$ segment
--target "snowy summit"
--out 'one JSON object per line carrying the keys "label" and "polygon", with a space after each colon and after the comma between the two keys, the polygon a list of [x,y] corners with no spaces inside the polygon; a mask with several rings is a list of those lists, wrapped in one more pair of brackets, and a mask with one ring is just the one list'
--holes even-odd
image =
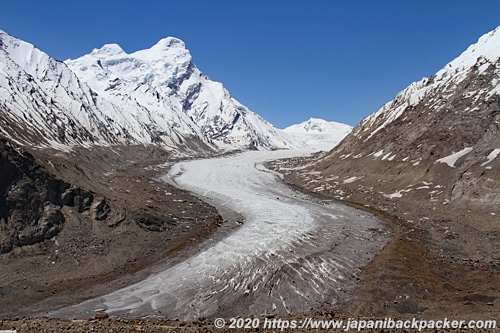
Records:
{"label": "snowy summit", "polygon": [[351,132],[352,127],[346,124],[335,122],[329,122],[325,120],[316,118],[310,118],[310,119],[302,123],[290,126],[282,130],[286,133],[304,141],[309,146],[318,150],[324,150],[326,151],[331,149],[341,141],[346,136]]}
{"label": "snowy summit", "polygon": [[78,77],[111,102],[125,109],[130,109],[136,118],[141,118],[150,126],[158,128],[158,132],[163,132],[169,127],[199,138],[206,144],[216,146],[217,149],[228,150],[236,148],[265,149],[293,148],[298,145],[295,141],[231,97],[221,83],[212,81],[200,72],[193,62],[190,52],[186,48],[184,42],[174,37],[166,37],[150,48],[128,54],[115,44],[109,44],[77,59],[64,61]]}

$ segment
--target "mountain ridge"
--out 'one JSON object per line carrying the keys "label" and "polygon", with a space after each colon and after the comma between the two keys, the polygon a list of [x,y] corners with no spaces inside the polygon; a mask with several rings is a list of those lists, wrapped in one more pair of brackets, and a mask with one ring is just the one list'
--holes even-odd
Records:
{"label": "mountain ridge", "polygon": [[[131,101],[149,110],[152,114],[152,124],[166,121],[181,127],[183,131],[192,131],[207,144],[214,144],[217,148],[228,149],[237,146],[266,149],[289,148],[296,146],[296,143],[261,117],[248,109],[232,97],[221,83],[212,81],[197,68],[183,41],[174,37],[165,37],[148,49],[140,50],[128,54],[117,45],[112,46],[108,44],[99,49],[95,49],[89,54],[65,62],[81,79],[116,105],[130,105]],[[158,119],[164,109],[169,109],[171,118]]]}
{"label": "mountain ridge", "polygon": [[[0,121],[2,134],[18,143],[33,144],[43,147],[61,147],[75,145],[157,144],[174,153],[193,154],[197,152],[224,151],[247,149],[288,149],[302,145],[232,98],[222,84],[211,80],[197,69],[184,43],[177,38],[169,37],[162,39],[149,49],[137,51],[129,55],[117,44],[107,44],[76,60],[58,61],[28,43],[0,31]],[[75,64],[91,58],[87,67]]]}
{"label": "mountain ridge", "polygon": [[[431,236],[433,247],[446,248],[459,256],[468,256],[467,252],[475,252],[475,258],[495,256],[490,251],[492,245],[467,248],[465,236],[476,237],[477,244],[481,244],[480,237],[489,238],[487,232],[496,233],[495,221],[500,212],[500,27],[479,38],[477,43],[470,46],[433,76],[411,84],[378,110],[362,120],[342,142],[329,151],[307,160],[291,162],[296,167],[287,166],[288,177],[310,190],[326,196],[374,207],[404,219],[412,215],[412,222],[426,229]],[[450,230],[457,230],[451,238],[441,233],[444,224]]]}

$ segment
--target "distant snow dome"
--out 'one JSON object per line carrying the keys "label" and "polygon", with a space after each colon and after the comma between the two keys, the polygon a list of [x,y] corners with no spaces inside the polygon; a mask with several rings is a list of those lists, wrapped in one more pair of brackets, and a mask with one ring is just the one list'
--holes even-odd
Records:
{"label": "distant snow dome", "polygon": [[346,136],[352,131],[352,127],[346,124],[335,122],[330,122],[322,119],[314,118],[310,118],[310,119],[302,123],[290,126],[282,130],[286,133],[305,142],[310,147],[317,150],[330,150],[335,146]]}
{"label": "distant snow dome", "polygon": [[110,56],[115,55],[121,54],[125,54],[125,52],[118,44],[112,43],[111,44],[107,44],[103,45],[100,49],[94,49],[91,54],[95,54],[94,55],[98,54]]}
{"label": "distant snow dome", "polygon": [[166,37],[157,42],[152,48],[153,49],[165,49],[173,47],[185,48],[185,43],[181,40],[177,38],[173,37]]}

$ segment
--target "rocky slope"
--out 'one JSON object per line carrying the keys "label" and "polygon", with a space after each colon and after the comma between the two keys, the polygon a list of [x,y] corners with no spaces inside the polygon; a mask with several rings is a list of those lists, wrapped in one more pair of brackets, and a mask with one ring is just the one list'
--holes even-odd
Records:
{"label": "rocky slope", "polygon": [[[348,164],[353,167],[349,170],[348,177],[363,177],[367,167],[381,180],[390,180],[393,187],[387,196],[402,197],[422,191],[436,201],[461,205],[469,205],[497,212],[500,207],[500,162],[498,158],[500,151],[500,47],[500,28],[482,37],[458,57],[433,76],[412,84],[379,110],[359,123],[342,144],[318,161],[326,174],[341,170]],[[383,177],[389,168],[396,177]]]}
{"label": "rocky slope", "polygon": [[331,151],[319,156],[303,170],[318,171],[318,180],[329,186],[317,186],[318,191],[328,192],[346,198],[333,187],[346,185],[393,200],[412,199],[417,198],[440,206],[457,207],[479,210],[492,216],[497,216],[500,212],[500,94],[500,28],[485,35],[458,57],[433,76],[412,84],[380,109],[360,122],[346,138]]}
{"label": "rocky slope", "polygon": [[1,316],[44,314],[46,310],[76,303],[88,298],[107,293],[144,277],[155,264],[171,265],[196,251],[209,234],[216,242],[215,229],[220,235],[237,225],[231,216],[224,216],[225,224],[216,209],[196,198],[157,179],[169,166],[167,152],[154,147],[134,146],[94,147],[90,149],[76,146],[69,152],[52,149],[28,151],[2,138],[0,142],[0,188],[2,195],[0,199],[0,310]]}
{"label": "rocky slope", "polygon": [[388,218],[396,234],[394,240],[365,269],[362,286],[358,289],[357,300],[346,304],[343,311],[353,314],[397,315],[404,313],[439,314],[444,308],[463,315],[467,313],[498,315],[500,308],[498,304],[500,279],[500,27],[483,36],[473,45],[431,77],[411,84],[376,112],[361,121],[343,141],[329,152],[316,154],[313,158],[276,161],[273,165],[274,169],[282,172],[289,183],[315,193],[324,198],[337,199]]}

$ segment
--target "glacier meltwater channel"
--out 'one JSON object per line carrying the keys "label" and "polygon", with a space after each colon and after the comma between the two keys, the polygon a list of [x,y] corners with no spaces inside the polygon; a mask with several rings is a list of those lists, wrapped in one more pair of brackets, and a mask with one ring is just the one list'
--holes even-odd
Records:
{"label": "glacier meltwater channel", "polygon": [[281,181],[279,175],[266,169],[262,164],[267,160],[298,154],[290,151],[260,152],[255,150],[228,157],[181,162],[174,165],[166,178],[180,187],[195,193],[216,206],[222,206],[240,214],[245,218],[244,224],[212,246],[167,269],[153,274],[144,280],[111,293],[79,304],[52,312],[50,316],[63,317],[86,317],[94,314],[96,310],[105,311],[111,315],[131,317],[154,316],[166,316],[172,318],[193,319],[201,317],[230,316],[270,313],[298,312],[331,308],[339,299],[343,299],[353,286],[360,267],[367,263],[382,247],[389,237],[379,220],[361,211],[336,203],[317,200],[292,190]]}

